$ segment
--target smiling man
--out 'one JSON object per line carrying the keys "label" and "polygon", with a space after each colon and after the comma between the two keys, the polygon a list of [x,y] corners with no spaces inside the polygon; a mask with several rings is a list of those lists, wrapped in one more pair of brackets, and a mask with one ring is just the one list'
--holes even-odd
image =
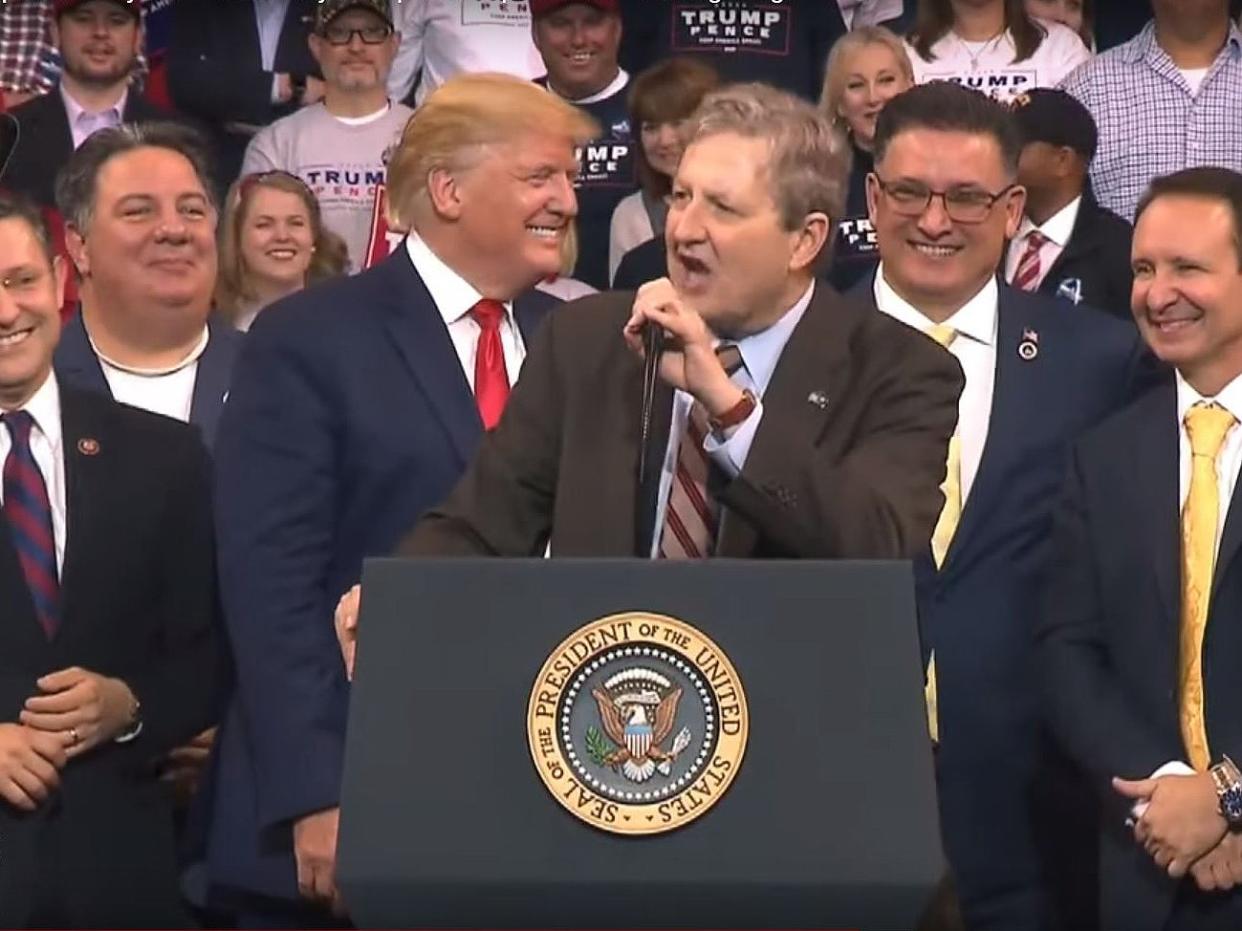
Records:
{"label": "smiling man", "polygon": [[952,83],[935,82],[913,88],[887,102],[878,120],[868,201],[882,260],[871,292],[880,311],[947,345],[966,373],[955,433],[945,467],[945,502],[929,547],[916,560],[917,601],[928,675],[929,722],[937,753],[942,832],[968,927],[1001,930],[1092,927],[1092,885],[1074,886],[1090,869],[1092,832],[1078,839],[1071,832],[1091,820],[1090,797],[1075,795],[1075,775],[1042,748],[1030,647],[1051,511],[1069,444],[1082,430],[1127,400],[1141,378],[1142,348],[1133,326],[1085,306],[1070,314],[1054,299],[1009,289],[997,282],[997,264],[1021,220],[1026,191],[1016,182],[1022,140],[1012,112],[986,96]]}
{"label": "smiling man", "polygon": [[213,879],[241,911],[240,926],[318,927],[331,918],[325,908],[340,904],[335,885],[335,853],[348,691],[331,629],[336,598],[360,577],[363,558],[389,554],[408,527],[456,483],[486,431],[496,424],[551,296],[524,293],[561,267],[563,242],[576,213],[574,148],[598,132],[589,117],[533,83],[509,75],[459,75],[437,88],[411,118],[390,163],[391,203],[398,227],[414,231],[385,260],[356,276],[327,282],[268,306],[251,327],[233,384],[216,451],[222,594],[237,663],[238,691],[220,735],[220,775],[209,854]]}
{"label": "smiling man", "polygon": [[1053,564],[1040,637],[1047,709],[1057,734],[1109,802],[1100,823],[1102,927],[1143,930],[1228,931],[1242,926],[1242,776],[1234,762],[1242,758],[1242,724],[1235,661],[1242,651],[1242,562],[1239,558],[1242,524],[1236,489],[1242,450],[1242,174],[1215,167],[1190,169],[1156,179],[1138,206],[1133,250],[1133,315],[1153,353],[1176,369],[1176,380],[1150,393],[1082,439],[1075,452],[1055,527]]}
{"label": "smiling man", "polygon": [[609,286],[607,258],[611,218],[616,205],[638,185],[632,148],[634,143],[626,99],[630,76],[618,66],[618,50],[621,39],[621,21],[616,0],[532,0],[532,36],[548,73],[540,82],[552,92],[586,111],[601,128],[601,133],[581,148],[577,191],[580,204],[578,228],[581,243],[573,276],[596,288],[605,289]]}
{"label": "smiling man", "polygon": [[248,145],[242,166],[242,176],[277,169],[300,177],[318,198],[325,226],[346,239],[353,272],[365,267],[375,205],[385,181],[387,162],[412,111],[401,103],[389,100],[387,82],[400,37],[394,30],[388,0],[324,0],[315,7],[315,28],[309,38],[310,48],[324,75],[324,100],[306,106],[260,130]]}

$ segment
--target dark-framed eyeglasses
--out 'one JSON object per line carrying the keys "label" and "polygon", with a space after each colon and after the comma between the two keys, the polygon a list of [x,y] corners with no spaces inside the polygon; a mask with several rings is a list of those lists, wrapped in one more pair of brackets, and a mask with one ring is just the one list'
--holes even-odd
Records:
{"label": "dark-framed eyeglasses", "polygon": [[350,28],[346,26],[329,24],[322,31],[322,35],[331,46],[347,46],[356,34],[364,44],[373,45],[380,44],[387,40],[392,33],[392,27],[386,24],[371,25],[360,28]]}
{"label": "dark-framed eyeglasses", "polygon": [[1018,184],[1012,183],[995,194],[981,188],[968,185],[958,186],[944,190],[935,190],[920,182],[904,179],[896,181],[886,181],[873,172],[872,176],[897,214],[907,217],[920,217],[929,207],[933,198],[940,197],[949,217],[956,222],[970,224],[984,221],[996,203],[1015,189]]}

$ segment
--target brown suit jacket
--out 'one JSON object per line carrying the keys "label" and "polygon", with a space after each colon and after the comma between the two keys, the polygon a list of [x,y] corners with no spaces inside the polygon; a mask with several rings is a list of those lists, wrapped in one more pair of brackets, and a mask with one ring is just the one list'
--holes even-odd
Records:
{"label": "brown suit jacket", "polygon": [[[939,490],[964,378],[956,359],[925,336],[820,282],[807,310],[787,343],[763,398],[763,417],[741,474],[725,485],[718,555],[725,557],[826,558],[912,558],[925,550],[944,498]],[[401,556],[466,555],[540,556],[550,536],[553,555],[567,557],[647,556],[654,524],[655,482],[640,493],[637,481],[643,364],[623,342],[622,330],[631,310],[633,292],[609,292],[585,298],[555,309],[541,327],[499,426],[486,437],[470,467],[445,503],[425,516],[398,548]],[[673,392],[662,384],[656,393],[648,465],[657,474],[666,449]]]}

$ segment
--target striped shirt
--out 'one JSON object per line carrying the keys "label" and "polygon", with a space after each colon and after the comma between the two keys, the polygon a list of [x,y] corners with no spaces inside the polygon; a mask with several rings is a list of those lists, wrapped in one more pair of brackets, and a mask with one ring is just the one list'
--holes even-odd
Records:
{"label": "striped shirt", "polygon": [[1156,39],[1154,23],[1150,22],[1135,39],[1104,52],[1069,76],[1061,85],[1090,109],[1099,128],[1099,149],[1091,167],[1091,181],[1099,204],[1132,221],[1139,201],[1150,181],[1155,177],[1193,166],[1214,165],[1242,171],[1242,34],[1234,25],[1226,42],[1196,92]]}

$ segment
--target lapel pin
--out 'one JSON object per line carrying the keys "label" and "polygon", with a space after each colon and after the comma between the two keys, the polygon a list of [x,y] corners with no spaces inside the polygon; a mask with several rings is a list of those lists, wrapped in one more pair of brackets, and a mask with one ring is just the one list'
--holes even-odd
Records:
{"label": "lapel pin", "polygon": [[226,404],[228,400],[229,396],[229,392],[227,391],[223,394],[221,403]]}
{"label": "lapel pin", "polygon": [[1039,337],[1036,331],[1029,329],[1024,329],[1022,339],[1018,347],[1018,354],[1021,359],[1025,361],[1030,361],[1036,358],[1038,354],[1038,345]]}
{"label": "lapel pin", "polygon": [[828,406],[829,402],[828,396],[825,392],[816,390],[810,393],[807,398],[807,402],[822,410],[826,410]]}
{"label": "lapel pin", "polygon": [[97,455],[100,451],[100,443],[94,438],[87,437],[79,439],[77,446],[79,452],[84,455],[91,456]]}

